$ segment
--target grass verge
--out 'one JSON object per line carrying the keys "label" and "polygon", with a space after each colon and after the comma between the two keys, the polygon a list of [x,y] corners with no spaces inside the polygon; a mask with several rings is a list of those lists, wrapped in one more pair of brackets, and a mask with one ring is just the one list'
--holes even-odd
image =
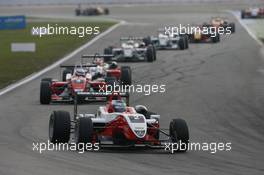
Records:
{"label": "grass verge", "polygon": [[[100,27],[100,32],[102,32],[111,26],[115,24],[114,22],[78,21],[47,21],[44,19],[37,20],[35,19],[33,20],[28,20],[26,29],[18,30],[0,30],[0,89],[14,82],[42,69],[47,66],[71,52],[85,43],[94,37],[96,35],[85,35],[85,37],[78,37],[78,35],[52,35],[40,37],[38,36],[33,36],[31,32],[33,26],[47,26],[48,23],[53,26],[69,26],[67,27],[73,26],[77,27],[82,26],[86,27],[89,26],[93,27],[97,26]],[[32,42],[36,43],[36,52],[11,52],[11,43],[18,43],[21,42]]]}

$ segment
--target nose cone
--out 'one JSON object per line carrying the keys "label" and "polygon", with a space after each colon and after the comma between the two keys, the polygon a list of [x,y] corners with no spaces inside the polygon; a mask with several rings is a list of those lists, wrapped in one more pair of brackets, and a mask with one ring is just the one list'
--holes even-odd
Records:
{"label": "nose cone", "polygon": [[126,117],[129,125],[131,129],[132,130],[136,137],[141,138],[145,137],[145,136],[147,132],[147,126],[145,117],[142,115],[136,114],[138,115],[134,115],[128,116]]}

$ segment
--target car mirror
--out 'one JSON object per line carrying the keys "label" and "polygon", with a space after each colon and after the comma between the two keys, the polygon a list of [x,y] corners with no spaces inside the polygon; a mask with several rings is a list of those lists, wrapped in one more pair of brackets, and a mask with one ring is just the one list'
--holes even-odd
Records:
{"label": "car mirror", "polygon": [[159,120],[160,119],[160,115],[155,114],[154,116],[154,114],[149,116],[151,117],[149,118]]}
{"label": "car mirror", "polygon": [[71,74],[66,74],[66,80],[70,80],[72,76]]}

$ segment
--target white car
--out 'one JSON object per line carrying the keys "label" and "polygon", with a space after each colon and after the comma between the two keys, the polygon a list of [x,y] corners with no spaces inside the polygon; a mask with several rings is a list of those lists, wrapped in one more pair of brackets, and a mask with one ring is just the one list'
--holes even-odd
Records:
{"label": "white car", "polygon": [[121,46],[119,47],[113,47],[111,46],[107,48],[105,48],[104,53],[109,55],[109,54],[113,55],[113,57],[109,57],[105,59],[106,62],[111,61],[143,61],[152,62],[156,60],[156,52],[155,48],[151,45],[146,46],[144,42],[141,40],[144,38],[121,38]]}
{"label": "white car", "polygon": [[145,38],[144,39],[145,43],[150,44],[151,44],[156,47],[155,48],[159,50],[166,49],[177,49],[181,50],[188,49],[189,45],[188,44],[188,39],[187,35],[178,35],[164,34],[166,33],[160,30],[157,36],[149,36]]}

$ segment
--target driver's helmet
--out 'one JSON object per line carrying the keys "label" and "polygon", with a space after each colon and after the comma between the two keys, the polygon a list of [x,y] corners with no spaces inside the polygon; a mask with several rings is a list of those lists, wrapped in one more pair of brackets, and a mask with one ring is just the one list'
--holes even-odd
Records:
{"label": "driver's helmet", "polygon": [[112,69],[116,69],[118,67],[117,62],[113,62],[111,63],[109,68]]}
{"label": "driver's helmet", "polygon": [[132,40],[128,40],[126,44],[129,45],[135,46],[134,45],[134,41]]}
{"label": "driver's helmet", "polygon": [[102,58],[95,58],[93,62],[95,64],[99,66],[102,66],[104,61],[103,60]]}
{"label": "driver's helmet", "polygon": [[82,68],[77,68],[75,71],[75,75],[78,76],[83,76],[84,78],[85,74],[85,70]]}
{"label": "driver's helmet", "polygon": [[145,42],[140,42],[139,44],[139,48],[140,46],[141,48],[146,46]]}
{"label": "driver's helmet", "polygon": [[145,106],[141,105],[139,105],[135,106],[135,108],[136,112],[140,114],[147,115],[148,111],[148,110]]}
{"label": "driver's helmet", "polygon": [[126,103],[122,100],[112,100],[112,105],[114,112],[125,112],[126,110]]}
{"label": "driver's helmet", "polygon": [[97,68],[95,67],[91,67],[89,68],[89,72],[93,77],[97,72]]}

